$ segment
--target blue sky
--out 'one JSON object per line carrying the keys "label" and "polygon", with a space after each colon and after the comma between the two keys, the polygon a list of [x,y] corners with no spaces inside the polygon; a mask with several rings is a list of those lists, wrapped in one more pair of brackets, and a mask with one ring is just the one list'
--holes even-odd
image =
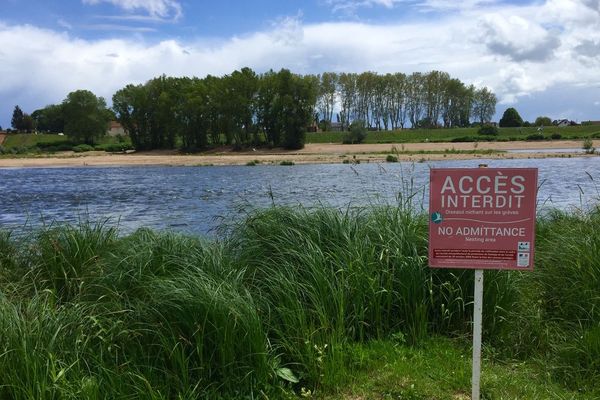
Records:
{"label": "blue sky", "polygon": [[182,0],[0,0],[0,126],[8,128],[14,104],[29,113],[48,104],[61,102],[71,90],[88,89],[109,100],[114,92],[129,83],[142,83],[158,75],[189,76],[222,75],[247,65],[258,72],[285,67],[299,73],[376,71],[381,73],[443,70],[465,82],[491,88],[499,96],[498,115],[513,105],[529,121],[540,115],[578,120],[600,119],[600,2],[596,0],[548,0],[526,1],[478,0],[312,0],[204,1]]}

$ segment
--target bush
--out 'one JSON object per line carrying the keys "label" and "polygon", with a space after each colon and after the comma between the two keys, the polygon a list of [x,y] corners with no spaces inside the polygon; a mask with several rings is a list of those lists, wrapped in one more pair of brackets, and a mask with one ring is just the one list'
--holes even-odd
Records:
{"label": "bush", "polygon": [[583,142],[583,149],[585,150],[586,154],[593,154],[595,151],[595,149],[593,145],[593,141],[589,138],[585,138]]}
{"label": "bush", "polygon": [[280,162],[280,165],[285,166],[292,166],[296,164],[292,161],[288,160],[284,160]]}
{"label": "bush", "polygon": [[94,146],[95,150],[99,150],[107,152],[124,152],[128,150],[133,150],[133,146],[130,144],[122,142],[118,142],[120,143],[110,143]]}
{"label": "bush", "polygon": [[485,135],[498,135],[499,132],[497,127],[493,125],[487,124],[479,128],[478,133],[478,134]]}
{"label": "bush", "polygon": [[70,150],[75,145],[72,141],[68,139],[63,139],[65,140],[58,140],[42,142],[38,142],[36,145],[40,150],[44,151],[48,151],[48,149],[60,148],[66,150],[64,151]]}
{"label": "bush", "polygon": [[457,137],[452,139],[451,142],[477,142],[479,139],[475,137],[471,136],[464,136],[460,137]]}
{"label": "bush", "polygon": [[76,152],[76,153],[92,151],[94,150],[94,147],[91,146],[86,144],[79,144],[81,145],[74,146],[72,147],[72,151]]}
{"label": "bush", "polygon": [[556,140],[558,140],[562,138],[562,135],[559,133],[556,132],[551,135],[551,139]]}
{"label": "bush", "polygon": [[359,144],[363,142],[367,135],[367,132],[364,121],[360,120],[356,120],[358,121],[353,121],[350,125],[350,129],[348,133],[344,136],[343,140],[343,144]]}
{"label": "bush", "polygon": [[386,162],[398,162],[398,157],[390,154],[391,155],[387,155],[386,160]]}
{"label": "bush", "polygon": [[527,136],[526,135],[526,140],[529,141],[538,141],[545,140],[545,138],[543,134],[541,133],[535,133]]}

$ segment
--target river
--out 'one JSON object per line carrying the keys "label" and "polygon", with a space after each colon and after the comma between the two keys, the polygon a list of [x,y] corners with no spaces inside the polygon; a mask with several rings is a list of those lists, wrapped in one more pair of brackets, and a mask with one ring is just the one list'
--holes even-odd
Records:
{"label": "river", "polygon": [[324,205],[342,208],[381,204],[396,204],[410,198],[419,210],[427,199],[428,171],[430,167],[476,167],[480,163],[488,163],[490,167],[539,167],[538,209],[542,211],[550,208],[569,209],[587,207],[599,200],[600,162],[598,158],[571,158],[447,161],[422,163],[346,164],[320,164],[285,166],[160,167],[156,166],[126,167],[38,168],[0,169],[0,227],[21,230],[55,222],[74,222],[87,219],[95,221],[108,218],[110,223],[119,225],[121,233],[128,233],[140,227],[166,229],[211,236],[217,226],[244,218],[248,211],[274,204],[309,207]]}

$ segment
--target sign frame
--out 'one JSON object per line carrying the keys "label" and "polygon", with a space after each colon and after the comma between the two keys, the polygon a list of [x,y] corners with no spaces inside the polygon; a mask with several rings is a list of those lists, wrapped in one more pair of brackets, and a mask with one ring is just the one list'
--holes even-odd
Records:
{"label": "sign frame", "polygon": [[428,248],[429,264],[431,268],[506,270],[532,271],[534,266],[535,246],[535,229],[538,168],[430,168],[429,214],[429,244]]}

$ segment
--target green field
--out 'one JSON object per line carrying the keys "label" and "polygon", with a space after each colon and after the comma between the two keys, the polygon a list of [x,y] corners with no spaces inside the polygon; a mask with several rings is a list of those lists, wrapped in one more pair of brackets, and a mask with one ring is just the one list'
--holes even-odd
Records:
{"label": "green field", "polygon": [[[364,143],[402,143],[425,142],[449,142],[459,139],[466,139],[463,141],[486,141],[490,140],[503,141],[526,140],[527,136],[538,133],[536,126],[527,128],[499,128],[499,136],[478,135],[478,128],[427,129],[410,129],[399,131],[369,131]],[[580,139],[588,137],[600,138],[600,126],[585,126],[557,127],[545,127],[542,132],[545,140],[552,140],[552,134],[559,134],[561,139]],[[345,132],[313,132],[306,135],[306,143],[342,143]]]}
{"label": "green field", "polygon": [[[77,226],[48,226],[23,235],[0,231],[0,399],[86,399],[119,398],[182,399],[216,398],[269,399],[306,397],[333,399],[464,399],[470,391],[470,347],[473,271],[433,270],[427,267],[427,217],[408,206],[410,199],[398,206],[344,210],[271,208],[249,214],[245,220],[220,228],[219,239],[212,240],[144,229],[122,237],[110,225],[83,223]],[[538,219],[535,272],[486,271],[484,298],[484,365],[482,393],[486,399],[594,399],[600,397],[600,207],[588,212],[552,212]]]}

